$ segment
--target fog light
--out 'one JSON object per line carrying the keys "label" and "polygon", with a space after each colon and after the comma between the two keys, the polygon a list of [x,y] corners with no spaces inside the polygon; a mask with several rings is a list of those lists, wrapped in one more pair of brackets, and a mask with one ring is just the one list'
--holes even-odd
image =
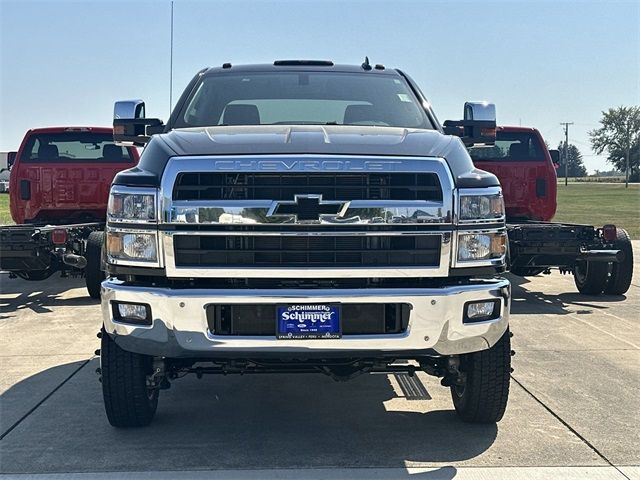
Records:
{"label": "fog light", "polygon": [[114,321],[122,323],[129,323],[139,325],[151,325],[152,323],[151,310],[149,305],[145,304],[132,303],[112,302]]}
{"label": "fog light", "polygon": [[469,302],[465,304],[465,310],[463,322],[468,323],[478,322],[495,319],[499,317],[500,309],[500,300],[495,300],[476,302]]}

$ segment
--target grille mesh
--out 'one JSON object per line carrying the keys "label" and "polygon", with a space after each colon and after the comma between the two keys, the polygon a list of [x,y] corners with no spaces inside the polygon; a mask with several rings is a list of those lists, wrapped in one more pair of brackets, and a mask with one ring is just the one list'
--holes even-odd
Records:
{"label": "grille mesh", "polygon": [[177,267],[296,267],[304,266],[315,267],[338,267],[439,266],[441,235],[366,236],[270,236],[250,235],[208,236],[207,235],[174,235],[174,246],[175,262]]}
{"label": "grille mesh", "polygon": [[442,191],[437,174],[433,173],[265,173],[220,173],[197,172],[179,174],[174,185],[173,200],[292,200],[295,194],[322,194],[324,200],[424,200],[442,201]]}

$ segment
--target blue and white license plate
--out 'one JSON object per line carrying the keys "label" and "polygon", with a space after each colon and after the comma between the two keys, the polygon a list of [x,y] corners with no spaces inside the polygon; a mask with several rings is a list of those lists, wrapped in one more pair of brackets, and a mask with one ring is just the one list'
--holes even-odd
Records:
{"label": "blue and white license plate", "polygon": [[299,305],[276,306],[277,332],[277,339],[334,339],[341,338],[341,330],[340,305],[332,304],[297,304]]}

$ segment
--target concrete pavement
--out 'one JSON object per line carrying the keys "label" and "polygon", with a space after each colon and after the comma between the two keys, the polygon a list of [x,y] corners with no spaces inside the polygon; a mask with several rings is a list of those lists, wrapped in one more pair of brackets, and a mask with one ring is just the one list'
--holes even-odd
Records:
{"label": "concrete pavement", "polygon": [[[149,428],[124,431],[111,428],[105,418],[93,351],[100,346],[95,335],[100,326],[99,305],[86,296],[82,281],[54,279],[33,283],[1,277],[0,357],[0,472],[25,475],[18,478],[44,478],[32,475],[102,472],[101,478],[148,478],[153,472],[153,478],[204,478],[247,478],[423,478],[427,479],[576,478],[640,478],[640,410],[637,403],[640,396],[640,278],[637,273],[627,297],[587,297],[577,294],[571,277],[556,273],[525,279],[513,277],[512,331],[515,351],[512,390],[507,414],[497,427],[463,424],[454,415],[448,391],[433,378],[420,375],[429,395],[422,399],[407,399],[394,375],[367,375],[342,384],[320,375],[280,375],[183,378],[162,394],[156,420]],[[636,259],[640,258],[640,243],[634,242]]]}

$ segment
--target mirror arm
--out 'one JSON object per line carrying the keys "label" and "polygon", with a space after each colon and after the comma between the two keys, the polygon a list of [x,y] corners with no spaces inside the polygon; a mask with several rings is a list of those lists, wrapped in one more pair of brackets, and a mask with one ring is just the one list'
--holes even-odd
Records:
{"label": "mirror arm", "polygon": [[445,134],[452,135],[460,137],[464,144],[468,147],[478,144],[492,145],[495,144],[496,128],[496,120],[446,120],[443,125],[443,130]]}
{"label": "mirror arm", "polygon": [[127,119],[114,119],[113,124],[113,133],[114,141],[118,144],[125,144],[137,146],[143,146],[148,143],[152,135],[164,131],[165,126],[161,119],[147,118],[129,118]]}

